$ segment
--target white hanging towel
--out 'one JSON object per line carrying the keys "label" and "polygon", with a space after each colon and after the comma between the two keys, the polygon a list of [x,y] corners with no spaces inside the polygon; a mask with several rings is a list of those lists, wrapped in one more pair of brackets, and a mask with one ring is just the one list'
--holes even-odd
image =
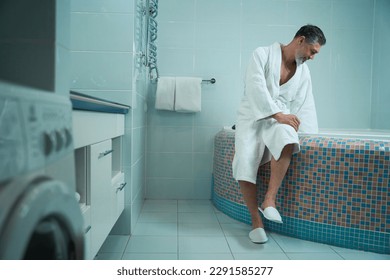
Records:
{"label": "white hanging towel", "polygon": [[159,78],[158,78],[156,95],[155,108],[161,110],[167,110],[174,111],[175,97],[175,77],[161,77]]}
{"label": "white hanging towel", "polygon": [[175,111],[188,113],[195,112],[201,112],[201,85],[202,79],[195,77],[176,77],[176,90],[175,107]]}

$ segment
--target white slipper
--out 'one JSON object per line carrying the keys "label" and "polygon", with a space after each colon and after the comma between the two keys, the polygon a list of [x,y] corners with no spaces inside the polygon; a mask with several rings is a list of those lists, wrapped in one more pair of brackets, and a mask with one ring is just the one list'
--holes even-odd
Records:
{"label": "white slipper", "polygon": [[265,218],[271,221],[278,223],[283,223],[282,219],[277,209],[273,207],[269,206],[271,207],[266,207],[263,211],[260,207],[258,208],[260,212],[264,215]]}
{"label": "white slipper", "polygon": [[249,236],[250,240],[254,243],[261,243],[259,244],[266,243],[268,240],[268,238],[264,229],[262,228],[255,228],[257,229],[253,229],[249,234]]}

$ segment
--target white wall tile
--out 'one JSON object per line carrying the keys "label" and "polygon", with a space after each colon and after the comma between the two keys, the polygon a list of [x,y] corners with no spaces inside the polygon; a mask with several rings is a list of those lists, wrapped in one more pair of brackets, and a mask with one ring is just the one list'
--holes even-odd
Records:
{"label": "white wall tile", "polygon": [[194,153],[193,160],[194,172],[193,170],[194,178],[210,178],[211,180],[212,175],[213,159],[213,155],[210,153]]}
{"label": "white wall tile", "polygon": [[335,28],[350,28],[354,29],[367,28],[371,28],[373,24],[374,10],[374,0],[343,0],[341,1],[332,1],[333,8],[332,13],[332,23]]}
{"label": "white wall tile", "polygon": [[194,184],[192,179],[183,179],[161,178],[148,178],[146,181],[146,197],[152,199],[185,199],[189,197],[194,197],[193,188]]}
{"label": "white wall tile", "polygon": [[71,70],[71,88],[84,89],[107,90],[131,90],[132,86],[132,67],[133,60],[132,53],[114,52],[85,52],[71,51],[71,58],[72,63]]}
{"label": "white wall tile", "polygon": [[157,42],[159,48],[182,48],[189,49],[193,48],[194,44],[194,22],[174,22],[176,21],[163,22],[163,21],[158,23],[158,37]]}
{"label": "white wall tile", "polygon": [[108,0],[71,0],[71,12],[103,12],[130,13],[134,13],[134,0],[114,0],[116,1]]}
{"label": "white wall tile", "polygon": [[[297,1],[288,1],[288,6],[287,10],[288,18],[288,24],[291,24],[298,28],[304,25],[309,23],[314,25],[321,26],[321,30],[325,26],[330,26],[332,21],[332,1],[324,1],[302,0]],[[301,15],[304,11],[304,16]]]}
{"label": "white wall tile", "polygon": [[99,13],[71,13],[71,49],[79,51],[124,51],[128,52],[133,51],[133,27],[134,18],[132,14]]}
{"label": "white wall tile", "polygon": [[242,1],[242,22],[247,23],[267,25],[287,25],[288,19],[288,4],[287,6],[288,1],[279,1],[257,0],[252,0],[248,1]]}
{"label": "white wall tile", "polygon": [[190,76],[194,74],[194,49],[170,48],[159,47],[158,52],[159,71],[165,75],[163,76]]}
{"label": "white wall tile", "polygon": [[144,127],[140,127],[138,128],[134,128],[132,131],[132,150],[131,154],[132,160],[132,164],[134,164],[142,158],[145,154],[146,140],[145,142],[146,132],[146,128]]}
{"label": "white wall tile", "polygon": [[169,127],[161,126],[163,127],[155,126],[148,126],[148,151],[151,152],[193,152],[193,128],[181,126],[177,127]]}
{"label": "white wall tile", "polygon": [[372,128],[381,129],[390,129],[390,113],[387,105],[390,104],[390,83],[388,83],[388,66],[390,59],[389,48],[390,50],[390,36],[388,35],[390,23],[390,2],[386,0],[377,0],[376,3],[375,26],[373,60],[374,69],[373,70],[373,87],[372,110],[372,122],[371,124]]}
{"label": "white wall tile", "polygon": [[195,126],[194,129],[194,146],[193,151],[195,152],[212,153],[213,151],[213,146],[215,135],[220,131],[221,127],[217,126]]}
{"label": "white wall tile", "polygon": [[148,101],[148,125],[151,126],[192,126],[193,122],[194,114],[190,114],[178,113],[173,111],[159,110],[155,109],[155,90],[151,95],[151,100]]}
{"label": "white wall tile", "polygon": [[158,22],[171,21],[194,21],[195,17],[195,4],[196,0],[164,0],[159,2]]}
{"label": "white wall tile", "polygon": [[202,49],[218,49],[239,50],[240,46],[240,26],[236,24],[232,23],[208,23],[200,22],[196,24],[195,30],[195,47]]}
{"label": "white wall tile", "polygon": [[237,1],[215,0],[211,1],[207,0],[196,0],[196,22],[210,22],[229,23],[233,23],[239,25],[241,16],[240,12],[241,5],[241,1]]}
{"label": "white wall tile", "polygon": [[193,176],[193,172],[192,153],[148,153],[147,156],[148,167],[147,168],[147,177],[172,178],[180,178],[191,179]]}

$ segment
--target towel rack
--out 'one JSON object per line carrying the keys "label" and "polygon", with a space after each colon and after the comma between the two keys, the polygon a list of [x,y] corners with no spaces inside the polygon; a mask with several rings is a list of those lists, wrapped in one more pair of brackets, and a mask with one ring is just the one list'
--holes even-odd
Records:
{"label": "towel rack", "polygon": [[[144,15],[146,15],[146,49],[144,59],[144,63],[149,69],[149,77],[152,82],[157,82],[158,78],[160,77],[157,64],[157,47],[156,43],[158,30],[158,24],[156,18],[158,14],[158,0],[146,0],[146,7],[144,11]],[[215,77],[207,80],[202,80],[202,83],[214,84],[216,81]]]}
{"label": "towel rack", "polygon": [[212,78],[208,80],[202,80],[202,83],[208,83],[212,84],[216,83],[216,79],[214,78]]}
{"label": "towel rack", "polygon": [[158,0],[147,0],[146,5],[148,10],[146,14],[147,18],[146,22],[147,28],[147,52],[146,50],[147,56],[147,60],[146,64],[149,68],[149,76],[151,80],[158,78],[159,74],[157,64],[157,47],[156,42],[157,38],[158,24],[156,20],[158,13]]}
{"label": "towel rack", "polygon": [[[210,78],[212,79],[202,79],[202,83],[212,84],[216,83],[216,79],[214,78]],[[156,78],[152,80],[152,83],[157,83],[158,79],[159,78]]]}

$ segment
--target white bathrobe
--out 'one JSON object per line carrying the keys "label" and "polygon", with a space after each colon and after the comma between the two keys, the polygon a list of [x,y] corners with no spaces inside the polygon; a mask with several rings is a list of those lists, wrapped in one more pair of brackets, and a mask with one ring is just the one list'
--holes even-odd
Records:
{"label": "white bathrobe", "polygon": [[270,46],[257,48],[253,53],[248,66],[245,81],[245,93],[242,99],[238,113],[238,119],[236,125],[235,148],[235,154],[233,162],[233,175],[235,179],[256,183],[258,166],[271,160],[271,156],[278,160],[283,149],[288,144],[294,144],[294,154],[300,151],[298,135],[294,128],[288,125],[278,123],[271,116],[279,112],[297,115],[300,121],[299,132],[314,133],[318,131],[317,119],[312,89],[310,73],[306,64],[298,65],[294,76],[286,83],[280,86],[280,71],[282,59],[281,46],[278,42]]}

